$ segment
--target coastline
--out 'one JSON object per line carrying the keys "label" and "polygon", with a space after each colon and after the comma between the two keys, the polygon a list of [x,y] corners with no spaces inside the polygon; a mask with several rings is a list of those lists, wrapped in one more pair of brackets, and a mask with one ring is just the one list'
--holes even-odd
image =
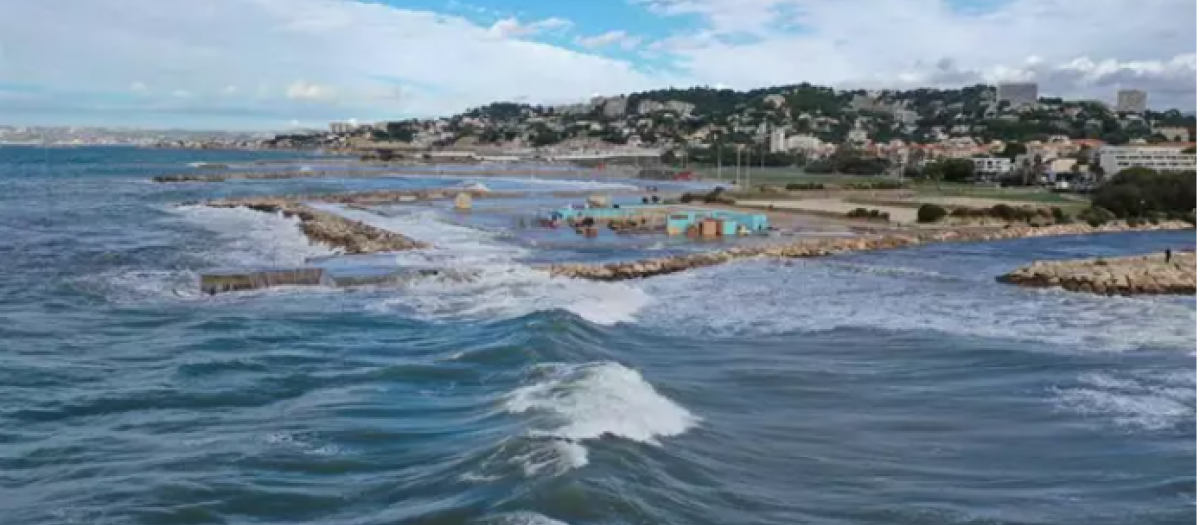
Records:
{"label": "coastline", "polygon": [[1023,226],[995,229],[948,230],[887,235],[874,237],[808,239],[794,243],[735,248],[705,253],[663,257],[627,262],[600,264],[560,264],[544,267],[551,275],[601,281],[623,281],[663,275],[755,257],[796,258],[819,257],[849,252],[874,251],[948,242],[983,242],[1012,239],[1070,235],[1083,235],[1139,231],[1182,230],[1195,228],[1190,223],[1173,221],[1159,224],[1133,227],[1116,222],[1097,227],[1080,224],[1058,225],[1039,227]]}

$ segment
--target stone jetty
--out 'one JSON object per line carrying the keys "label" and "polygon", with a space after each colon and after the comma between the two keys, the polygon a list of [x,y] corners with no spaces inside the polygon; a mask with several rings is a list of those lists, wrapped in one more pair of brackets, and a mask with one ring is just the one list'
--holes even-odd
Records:
{"label": "stone jetty", "polygon": [[[440,171],[423,166],[416,166],[407,171],[402,172],[383,170],[298,170],[276,171],[243,171],[201,172],[166,174],[153,177],[151,181],[159,183],[181,183],[190,182],[217,183],[232,180],[270,180],[312,178],[328,178],[351,179],[412,176],[515,177],[528,177],[532,172],[528,170],[483,170],[461,171]],[[602,173],[574,170],[550,169],[548,170],[532,170],[533,175],[557,178],[571,178],[604,176]]]}
{"label": "stone jetty", "polygon": [[1131,227],[1122,222],[1093,227],[1083,224],[1054,225],[1041,227],[1019,226],[1004,228],[957,229],[847,238],[829,238],[807,239],[791,243],[741,247],[704,253],[671,256],[637,261],[600,264],[557,264],[545,268],[551,275],[602,281],[629,280],[674,273],[696,268],[716,265],[740,259],[759,257],[794,258],[820,257],[839,253],[891,249],[941,242],[975,242],[1022,238],[1145,230],[1189,229],[1195,227],[1189,223],[1172,221],[1154,225]]}
{"label": "stone jetty", "polygon": [[1068,291],[1092,293],[1106,295],[1159,295],[1163,294],[1192,295],[1196,294],[1196,252],[1175,252],[1168,263],[1164,252],[1151,254],[1138,256],[1056,261],[1039,261],[996,278],[1001,282],[1031,287],[1060,287]]}
{"label": "stone jetty", "polygon": [[321,211],[289,199],[269,198],[254,198],[211,201],[206,206],[221,208],[231,208],[242,207],[267,213],[277,213],[289,218],[294,217],[300,221],[300,229],[311,241],[324,244],[339,249],[349,254],[365,254],[382,252],[401,251],[424,248],[425,244],[409,238],[401,234],[378,228],[333,214]]}

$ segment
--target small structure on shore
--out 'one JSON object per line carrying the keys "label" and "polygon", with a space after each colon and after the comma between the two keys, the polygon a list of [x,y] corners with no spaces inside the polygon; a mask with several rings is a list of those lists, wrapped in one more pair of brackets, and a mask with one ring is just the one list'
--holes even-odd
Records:
{"label": "small structure on shore", "polygon": [[757,232],[764,232],[769,229],[769,220],[764,214],[671,205],[646,204],[636,205],[616,205],[609,207],[566,207],[552,211],[543,224],[554,225],[560,222],[573,226],[606,223],[616,231],[645,231],[652,228],[670,235],[689,235],[707,237],[744,235]]}
{"label": "small structure on shore", "polygon": [[465,193],[460,193],[455,197],[454,204],[455,209],[462,210],[467,210],[471,209],[472,205],[472,198],[470,194],[463,192]]}

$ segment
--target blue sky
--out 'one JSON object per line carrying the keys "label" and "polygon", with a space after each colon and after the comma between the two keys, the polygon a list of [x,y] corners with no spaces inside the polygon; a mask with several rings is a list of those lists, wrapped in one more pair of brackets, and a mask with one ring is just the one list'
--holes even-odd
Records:
{"label": "blue sky", "polygon": [[349,119],[364,121],[443,115],[499,99],[551,104],[579,101],[596,94],[614,94],[671,86],[727,86],[741,89],[804,82],[847,88],[947,87],[1012,80],[1036,80],[1046,95],[1111,100],[1119,88],[1147,89],[1152,107],[1196,108],[1196,4],[1194,0],[663,0],[83,0],[30,1],[0,0],[0,124],[70,124],[277,130]]}

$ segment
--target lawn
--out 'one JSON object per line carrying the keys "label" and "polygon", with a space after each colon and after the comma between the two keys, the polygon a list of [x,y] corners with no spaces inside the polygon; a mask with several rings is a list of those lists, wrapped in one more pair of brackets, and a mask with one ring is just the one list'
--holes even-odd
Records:
{"label": "lawn", "polygon": [[[840,184],[859,182],[867,182],[886,179],[896,180],[892,177],[839,174],[806,174],[802,169],[793,167],[772,167],[760,168],[756,166],[748,168],[743,167],[742,178],[748,173],[750,185],[755,186],[765,184],[781,186],[791,183],[807,183]],[[691,168],[693,172],[707,180],[717,180],[717,169],[712,167]],[[720,180],[728,182],[735,180],[735,170],[733,166],[726,166],[722,169]]]}

